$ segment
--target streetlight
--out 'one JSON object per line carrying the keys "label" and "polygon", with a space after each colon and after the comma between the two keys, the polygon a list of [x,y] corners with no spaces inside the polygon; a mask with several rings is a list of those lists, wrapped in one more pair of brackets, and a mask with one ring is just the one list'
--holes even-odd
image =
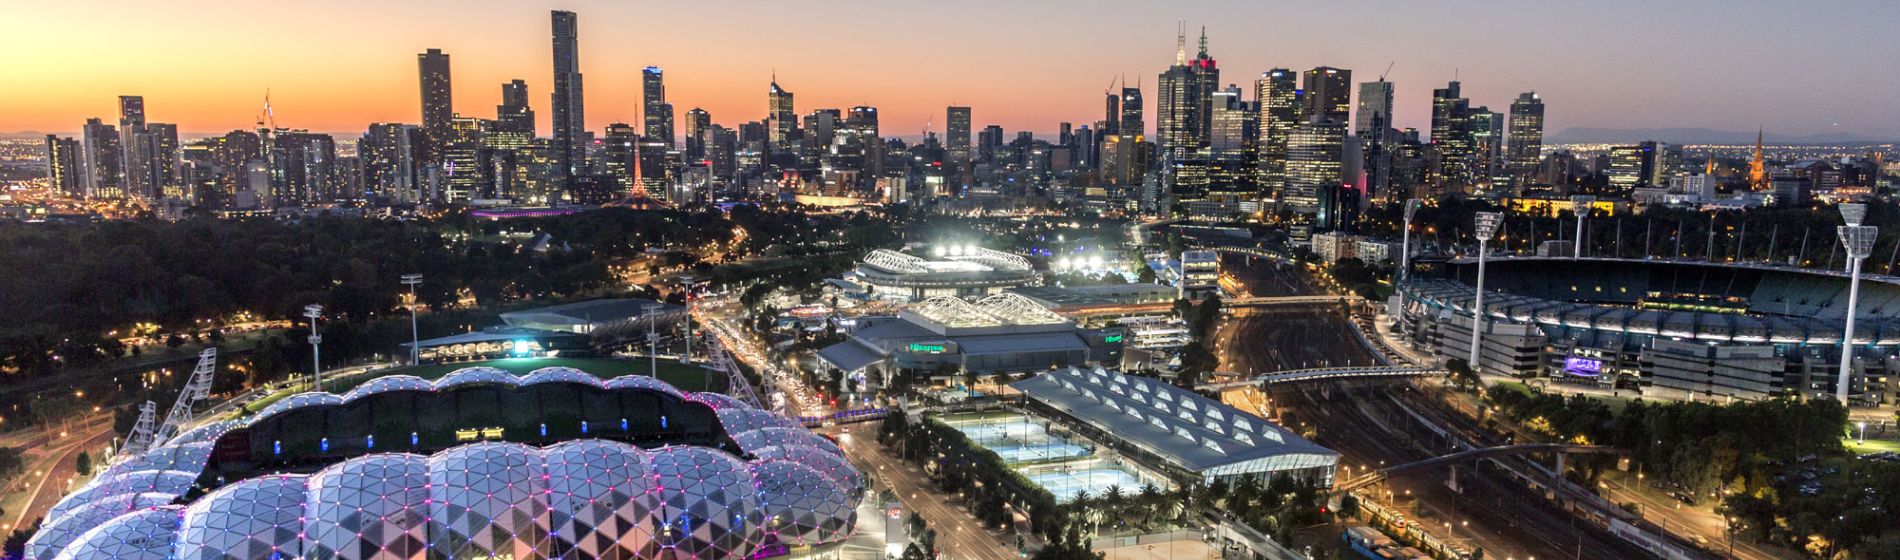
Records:
{"label": "streetlight", "polygon": [[1850,291],[1842,342],[1842,356],[1837,380],[1836,397],[1844,406],[1848,404],[1853,348],[1853,339],[1860,272],[1863,260],[1868,257],[1878,234],[1877,227],[1860,225],[1866,214],[1866,205],[1857,203],[1845,203],[1839,206],[1846,225],[1837,227],[1838,237],[1848,253],[1848,263],[1850,275]]}
{"label": "streetlight", "polygon": [[[657,335],[656,330],[657,312],[664,306],[656,302],[642,305],[642,309],[649,325],[648,341],[649,339],[650,376],[657,379]],[[702,389],[706,388],[702,384]]]}
{"label": "streetlight", "polygon": [[1577,225],[1572,258],[1577,259],[1582,257],[1584,229],[1584,222],[1592,210],[1597,197],[1590,195],[1574,195],[1570,197],[1573,207],[1573,212],[1577,221]]}
{"label": "streetlight", "polygon": [[1866,425],[1866,421],[1860,421],[1856,423],[1859,432],[1858,439],[1858,445],[1864,445],[1865,441],[1864,437]]}
{"label": "streetlight", "polygon": [[415,365],[419,363],[419,333],[417,327],[417,309],[418,301],[415,287],[420,284],[423,278],[423,274],[405,274],[400,277],[401,283],[409,287],[410,293],[409,309],[411,314],[412,332],[411,358],[410,365]]}
{"label": "streetlight", "polygon": [[1404,224],[1402,238],[1402,251],[1399,275],[1401,282],[1407,277],[1409,270],[1409,239],[1414,217],[1421,204],[1419,199],[1413,198],[1405,201],[1403,215]]}
{"label": "streetlight", "polygon": [[1478,258],[1478,268],[1473,311],[1472,339],[1468,359],[1468,365],[1474,374],[1478,372],[1480,341],[1483,322],[1483,307],[1486,254],[1488,250],[1488,241],[1496,232],[1503,220],[1502,214],[1495,212],[1478,212],[1475,217],[1475,234],[1479,241]]}
{"label": "streetlight", "polygon": [[310,319],[311,333],[308,338],[308,342],[312,345],[313,355],[313,389],[321,392],[321,376],[320,345],[322,338],[317,327],[317,319],[321,317],[323,308],[320,304],[310,304],[304,308],[304,316]]}

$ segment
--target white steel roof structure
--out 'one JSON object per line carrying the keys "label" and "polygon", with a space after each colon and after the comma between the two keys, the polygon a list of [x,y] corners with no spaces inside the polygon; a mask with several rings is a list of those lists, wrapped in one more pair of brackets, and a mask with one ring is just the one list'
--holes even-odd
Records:
{"label": "white steel roof structure", "polygon": [[1061,412],[1093,428],[1167,461],[1170,465],[1206,479],[1252,474],[1266,475],[1282,472],[1334,468],[1341,455],[1269,422],[1219,402],[1151,378],[1138,377],[1101,369],[1085,370],[1071,367],[1042,374],[1010,385],[1038,403]]}

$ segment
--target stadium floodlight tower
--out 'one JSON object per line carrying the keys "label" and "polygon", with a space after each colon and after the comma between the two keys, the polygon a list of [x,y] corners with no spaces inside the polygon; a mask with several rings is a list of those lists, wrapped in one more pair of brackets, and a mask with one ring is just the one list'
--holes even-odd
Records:
{"label": "stadium floodlight tower", "polygon": [[1598,198],[1590,195],[1572,195],[1570,199],[1577,222],[1572,258],[1577,259],[1582,257],[1585,222],[1593,209],[1593,205]]}
{"label": "stadium floodlight tower", "polygon": [[1840,211],[1846,224],[1837,228],[1840,240],[1848,254],[1848,265],[1850,277],[1850,290],[1842,341],[1842,353],[1835,391],[1837,399],[1845,406],[1849,399],[1853,349],[1853,341],[1860,274],[1863,261],[1869,255],[1878,235],[1877,227],[1861,225],[1867,210],[1865,204],[1853,203],[1840,204]]}
{"label": "stadium floodlight tower", "polygon": [[312,345],[313,355],[313,370],[312,375],[313,379],[312,386],[314,391],[322,391],[322,386],[320,352],[320,345],[322,338],[317,328],[317,319],[322,316],[323,309],[320,304],[311,304],[305,307],[304,314],[310,321],[311,333],[307,341]]}
{"label": "stadium floodlight tower", "polygon": [[1409,274],[1409,260],[1410,252],[1409,245],[1410,233],[1412,229],[1412,223],[1416,213],[1421,204],[1420,200],[1416,198],[1405,200],[1403,215],[1403,226],[1400,270],[1398,276],[1402,282]]}
{"label": "stadium floodlight tower", "polygon": [[1468,365],[1474,374],[1478,371],[1481,335],[1483,323],[1483,308],[1486,254],[1488,250],[1488,241],[1493,237],[1503,221],[1503,214],[1495,212],[1478,212],[1475,217],[1475,234],[1479,243],[1478,254],[1478,266],[1475,295],[1473,302],[1473,310],[1472,338],[1468,358]]}
{"label": "stadium floodlight tower", "polygon": [[419,363],[419,332],[417,326],[417,307],[419,303],[416,288],[423,280],[423,274],[401,274],[401,283],[409,287],[409,310],[411,315],[412,341],[410,356],[410,365],[415,365]]}
{"label": "stadium floodlight tower", "polygon": [[650,376],[657,379],[657,344],[658,338],[656,328],[658,317],[658,311],[664,307],[660,303],[648,303],[641,307],[649,325],[648,342],[649,340]]}

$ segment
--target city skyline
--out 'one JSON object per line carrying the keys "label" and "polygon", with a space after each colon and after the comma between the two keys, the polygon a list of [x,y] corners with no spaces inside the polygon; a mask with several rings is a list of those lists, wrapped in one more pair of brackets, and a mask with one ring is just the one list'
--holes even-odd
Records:
{"label": "city skyline", "polygon": [[[727,126],[765,117],[765,91],[772,78],[799,95],[799,108],[879,106],[887,136],[916,137],[925,127],[942,134],[945,106],[972,106],[973,123],[1050,134],[1063,121],[1086,125],[1101,117],[1097,101],[1109,82],[1124,76],[1150,90],[1148,111],[1154,114],[1156,73],[1172,59],[1177,19],[1208,31],[1210,55],[1221,60],[1224,82],[1246,88],[1268,68],[1330,66],[1356,71],[1358,81],[1373,81],[1390,62],[1396,127],[1429,128],[1430,92],[1457,76],[1473,105],[1506,106],[1520,93],[1534,91],[1557,106],[1546,123],[1553,137],[1570,128],[1704,128],[1739,131],[1763,126],[1773,134],[1900,138],[1900,109],[1880,99],[1897,87],[1891,74],[1860,72],[1857,53],[1886,51],[1900,41],[1873,33],[1879,11],[1900,14],[1900,6],[1857,4],[1869,17],[1831,17],[1854,9],[1809,14],[1767,9],[1766,3],[1699,3],[1651,7],[1644,18],[1619,17],[1614,5],[1596,12],[1539,8],[1510,10],[1501,4],[1472,2],[1473,11],[1439,14],[1403,4],[1327,6],[1328,17],[1363,28],[1350,43],[1334,44],[1320,25],[1263,32],[1275,17],[1265,6],[1226,4],[1177,7],[1134,4],[1104,11],[1069,3],[1019,6],[1015,18],[996,18],[983,6],[857,5],[848,13],[862,33],[771,33],[846,17],[831,5],[790,12],[731,10],[717,24],[637,26],[648,14],[691,13],[685,8],[636,9],[607,3],[465,5],[346,6],[324,13],[213,2],[186,15],[170,6],[132,4],[113,8],[40,4],[21,7],[38,26],[0,40],[19,53],[83,32],[115,39],[81,43],[15,70],[16,86],[0,92],[0,132],[75,132],[85,118],[115,116],[118,95],[143,95],[154,119],[177,123],[181,134],[212,134],[251,127],[269,90],[279,125],[325,132],[357,132],[375,122],[421,123],[413,57],[435,47],[452,57],[454,112],[487,119],[499,100],[496,85],[525,79],[539,130],[552,131],[548,9],[569,9],[579,13],[580,68],[588,69],[586,129],[600,132],[610,123],[641,123],[642,67],[667,69],[667,100],[680,114],[699,107]],[[960,18],[974,23],[966,40],[933,38],[917,27]],[[1778,36],[1866,37],[1866,41],[1771,41],[1741,30],[1768,27]],[[1814,83],[1850,82],[1819,101],[1799,94]],[[1760,80],[1760,72],[1798,65],[1801,79]],[[1632,31],[1612,41],[1587,35],[1607,22]],[[215,58],[200,53],[244,40],[253,46]],[[1434,29],[1486,26],[1489,33],[1433,34]],[[132,41],[150,41],[154,48],[126,50]]]}

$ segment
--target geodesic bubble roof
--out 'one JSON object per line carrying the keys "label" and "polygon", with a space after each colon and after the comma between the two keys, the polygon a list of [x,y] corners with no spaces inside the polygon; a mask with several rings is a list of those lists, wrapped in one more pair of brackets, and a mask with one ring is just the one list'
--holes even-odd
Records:
{"label": "geodesic bubble roof", "polygon": [[802,425],[795,421],[772,412],[754,409],[736,408],[715,409],[721,425],[727,433],[732,434],[740,433],[763,428],[780,428],[803,429]]}
{"label": "geodesic bubble roof", "polygon": [[253,422],[290,410],[310,406],[340,404],[344,402],[342,397],[331,393],[323,392],[305,392],[289,396],[273,403],[262,410],[252,418]]}
{"label": "geodesic bubble roof", "polygon": [[531,385],[543,383],[554,383],[561,382],[582,384],[602,388],[606,387],[605,383],[597,377],[581,370],[569,367],[547,367],[534,370],[520,380],[522,385]]}
{"label": "geodesic bubble roof", "polygon": [[470,367],[456,370],[437,380],[434,385],[437,390],[446,389],[462,385],[487,383],[518,386],[522,383],[520,378],[504,370],[490,367]]}
{"label": "geodesic bubble roof", "polygon": [[30,560],[51,560],[66,548],[75,543],[80,536],[108,521],[127,513],[172,503],[176,496],[162,493],[134,493],[109,496],[80,506],[56,516],[52,516],[26,544],[26,558]]}
{"label": "geodesic bubble roof", "polygon": [[725,453],[704,447],[675,446],[658,449],[651,454],[649,463],[660,501],[655,517],[658,523],[654,541],[656,547],[641,556],[701,559],[744,558],[762,542],[761,513],[751,474],[739,460]]}
{"label": "geodesic bubble roof", "polygon": [[53,506],[46,515],[46,519],[55,519],[79,507],[102,499],[125,494],[150,493],[168,494],[174,497],[185,493],[194,483],[197,475],[189,472],[158,470],[144,470],[116,473],[109,477],[96,478],[79,491],[69,495]]}
{"label": "geodesic bubble roof", "polygon": [[861,474],[842,457],[820,449],[803,445],[786,445],[762,448],[752,452],[759,460],[776,459],[788,460],[809,466],[831,479],[847,492],[854,496],[861,496],[864,491],[864,482]]}
{"label": "geodesic bubble roof", "polygon": [[716,410],[720,410],[732,408],[737,409],[753,409],[751,405],[727,395],[717,393],[701,392],[695,392],[686,396],[687,400],[704,403]]}
{"label": "geodesic bubble roof", "polygon": [[855,499],[836,483],[812,467],[781,458],[751,462],[748,466],[758,484],[758,492],[764,513],[764,530],[769,536],[768,541],[791,546],[803,546],[837,541],[847,536],[855,522]]}
{"label": "geodesic bubble roof", "polygon": [[306,475],[273,475],[240,481],[208,494],[187,508],[184,514],[176,549],[176,560],[217,560],[291,558],[302,557],[301,533],[308,491]]}
{"label": "geodesic bubble roof", "polygon": [[607,380],[606,385],[609,389],[632,388],[641,388],[652,389],[668,393],[683,399],[686,395],[677,388],[671,385],[652,377],[637,375],[626,375]]}
{"label": "geodesic bubble roof", "polygon": [[344,402],[351,402],[372,395],[395,391],[432,391],[436,387],[428,381],[418,377],[407,375],[390,375],[373,379],[358,386],[345,393],[342,397]]}
{"label": "geodesic bubble roof", "polygon": [[749,453],[756,453],[757,449],[768,447],[790,445],[800,445],[812,447],[842,456],[844,452],[835,443],[824,437],[803,429],[768,427],[733,434],[732,438],[742,449]]}
{"label": "geodesic bubble roof", "polygon": [[144,509],[117,517],[87,531],[57,556],[53,560],[171,560],[173,547],[184,506],[166,505]]}

